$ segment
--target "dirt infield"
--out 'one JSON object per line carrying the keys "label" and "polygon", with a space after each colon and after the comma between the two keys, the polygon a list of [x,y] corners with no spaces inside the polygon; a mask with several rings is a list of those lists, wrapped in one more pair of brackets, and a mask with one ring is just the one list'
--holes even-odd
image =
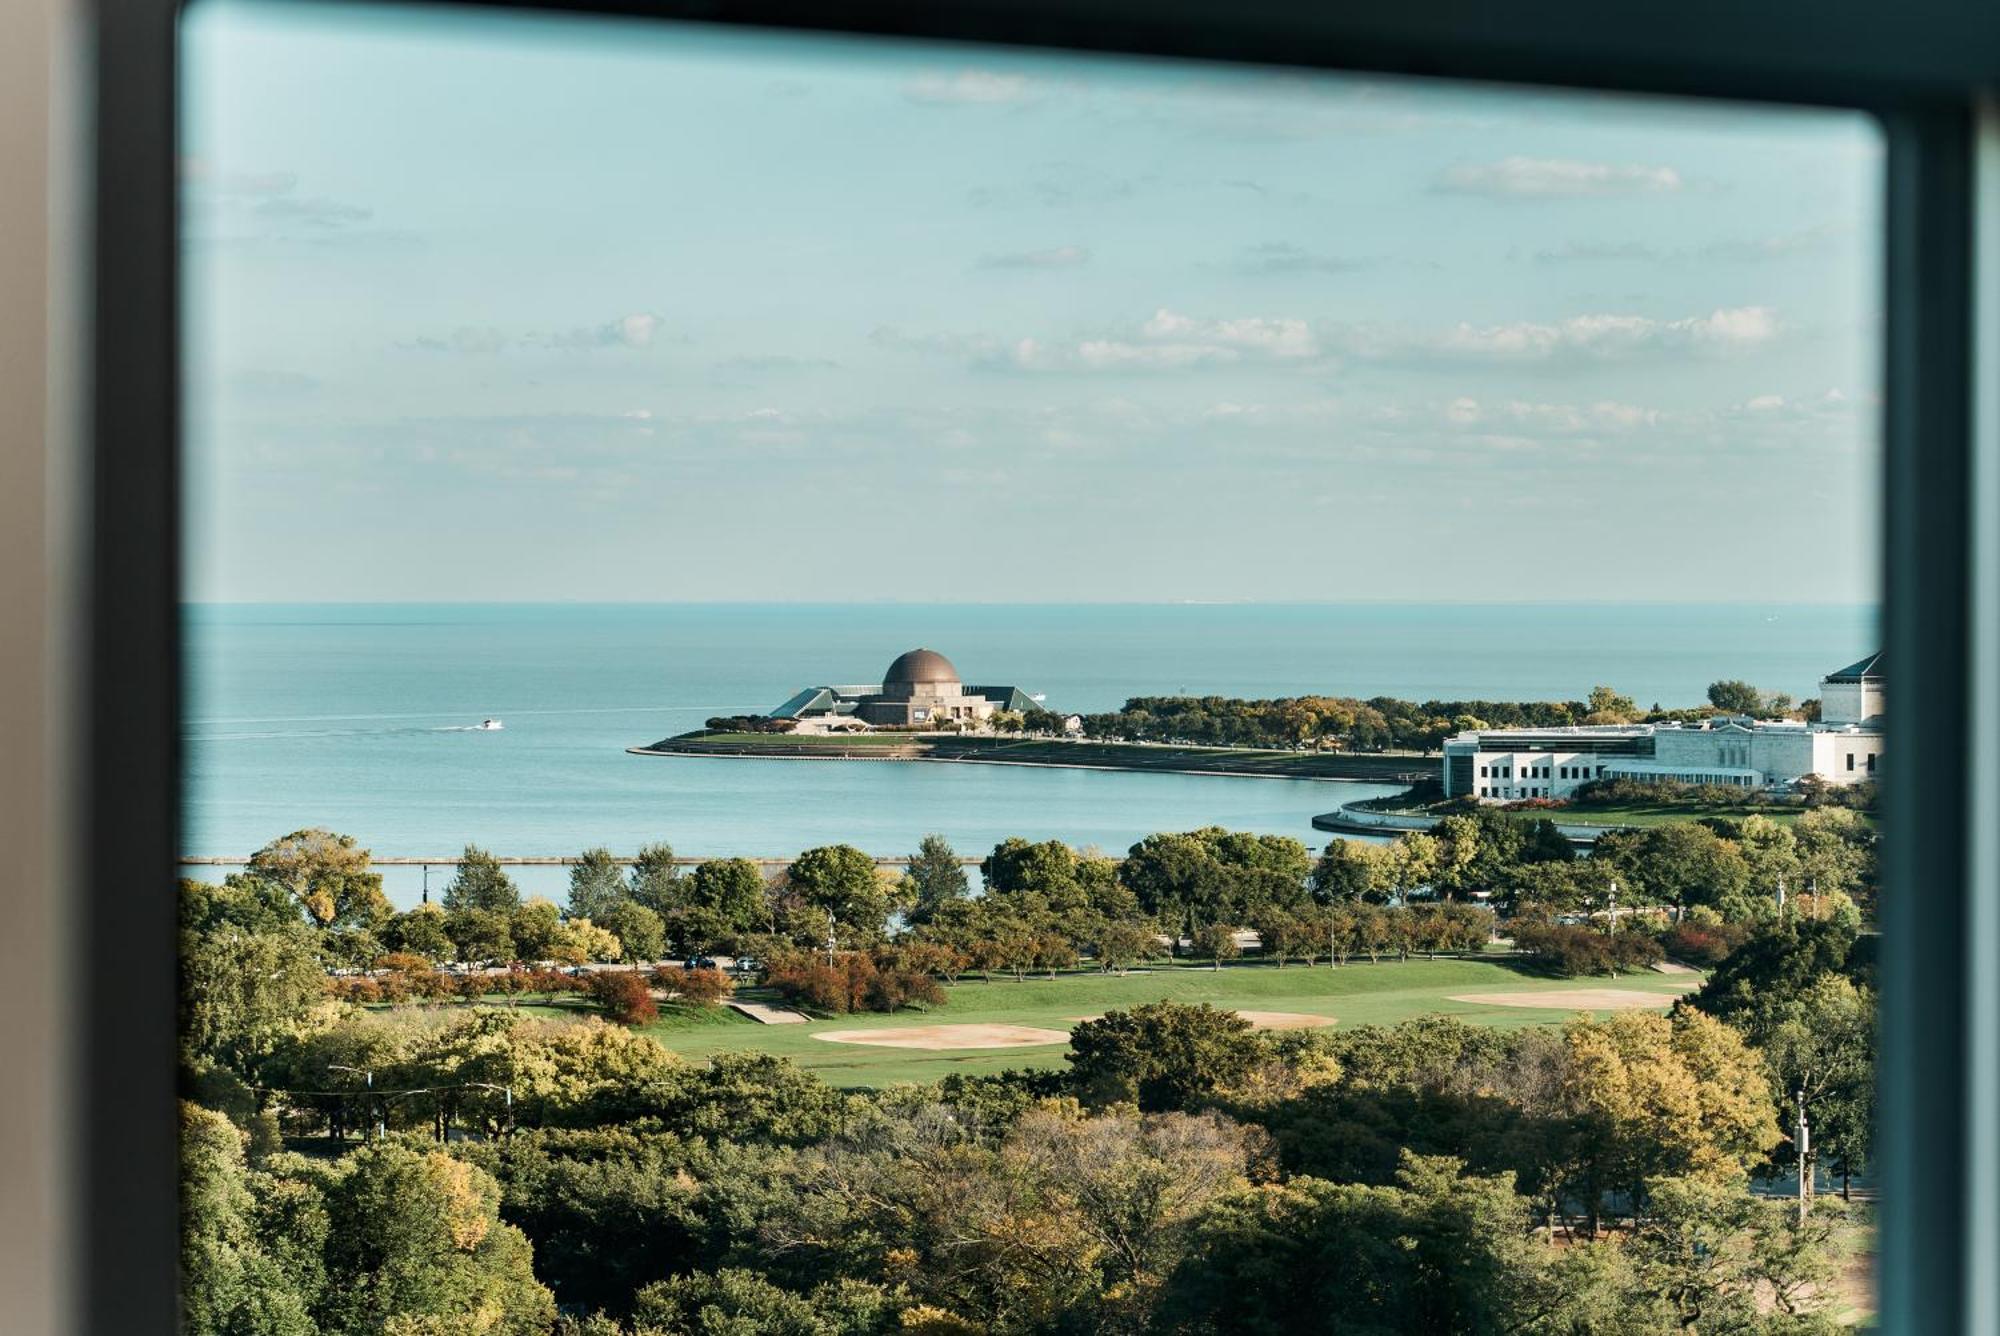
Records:
{"label": "dirt infield", "polygon": [[1067,1032],[1023,1026],[1000,1024],[940,1024],[893,1028],[826,1031],[812,1035],[814,1039],[828,1042],[933,1051],[1008,1048],[1064,1044],[1070,1039]]}
{"label": "dirt infield", "polygon": [[[1304,1029],[1331,1026],[1337,1023],[1336,1018],[1317,1014],[1258,1010],[1236,1010],[1236,1014],[1259,1029],[1274,1030]],[[1077,1023],[1102,1019],[1100,1014],[1068,1018]]]}
{"label": "dirt infield", "polygon": [[1652,991],[1611,988],[1597,988],[1558,991],[1502,992],[1451,995],[1451,1001],[1499,1006],[1567,1011],[1611,1011],[1649,1008],[1664,1009],[1676,999],[1673,995]]}
{"label": "dirt infield", "polygon": [[1318,1014],[1254,1010],[1239,1010],[1235,1013],[1259,1029],[1282,1030],[1313,1028],[1331,1026],[1336,1023],[1335,1018]]}

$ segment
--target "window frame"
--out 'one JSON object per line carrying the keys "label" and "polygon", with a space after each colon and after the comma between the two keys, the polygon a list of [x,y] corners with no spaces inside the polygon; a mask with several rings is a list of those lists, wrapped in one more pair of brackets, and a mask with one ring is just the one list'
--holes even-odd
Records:
{"label": "window frame", "polygon": [[[453,0],[463,4],[1266,63],[1274,65],[1858,108],[1879,116],[1886,132],[1883,644],[1898,667],[1897,763],[1886,775],[1881,961],[1880,1309],[1885,1332],[2000,1331],[2000,1036],[2000,400],[2000,119],[1987,93],[2000,83],[2000,6],[1913,0],[1892,7],[1851,0],[1806,11],[1778,0],[1633,0],[1614,13],[1588,0],[1414,0],[1296,4],[1278,0],[724,0]],[[80,764],[65,850],[76,884],[47,890],[70,910],[78,1022],[70,1083],[71,1285],[80,1330],[127,1335],[175,1330],[176,1215],[174,905],[158,889],[179,854],[179,549],[175,86],[177,0],[101,0],[77,16],[87,28],[75,92],[92,126],[84,451],[81,644],[60,653],[58,672],[84,685],[77,711],[56,724]]]}

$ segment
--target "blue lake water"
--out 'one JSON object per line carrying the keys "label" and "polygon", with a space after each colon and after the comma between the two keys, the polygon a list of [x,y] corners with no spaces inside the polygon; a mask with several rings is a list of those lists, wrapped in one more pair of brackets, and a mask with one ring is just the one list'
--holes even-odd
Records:
{"label": "blue lake water", "polygon": [[[1391,695],[1409,698],[1580,698],[1605,682],[1645,703],[1692,704],[1720,676],[1808,697],[1822,674],[1876,649],[1874,609],[1854,606],[1638,605],[1145,605],[1131,606],[711,605],[204,605],[187,609],[185,853],[238,856],[291,829],[320,824],[351,833],[381,856],[451,853],[469,841],[509,855],[567,855],[597,843],[622,851],[662,838],[686,855],[779,855],[838,840],[881,854],[908,853],[926,832],[940,831],[970,855],[1013,833],[1120,850],[1148,832],[1212,824],[1316,839],[1309,818],[1378,785],[992,767],[636,757],[623,749],[695,727],[712,714],[767,711],[803,685],[875,681],[895,653],[922,644],[947,653],[970,682],[1019,685],[1062,710],[1109,710],[1133,694]],[[388,887],[399,904],[417,899],[417,872],[393,869]],[[553,891],[562,872],[528,868],[524,886]],[[472,730],[486,716],[504,719],[503,732]]]}

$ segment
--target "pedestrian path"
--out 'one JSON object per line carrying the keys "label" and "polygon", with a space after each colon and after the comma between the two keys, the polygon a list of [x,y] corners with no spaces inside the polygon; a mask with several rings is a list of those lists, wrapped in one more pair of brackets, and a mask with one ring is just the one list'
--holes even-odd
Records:
{"label": "pedestrian path", "polygon": [[727,1004],[738,1012],[762,1024],[785,1024],[808,1023],[811,1018],[803,1013],[792,1009],[751,1002],[732,1001]]}

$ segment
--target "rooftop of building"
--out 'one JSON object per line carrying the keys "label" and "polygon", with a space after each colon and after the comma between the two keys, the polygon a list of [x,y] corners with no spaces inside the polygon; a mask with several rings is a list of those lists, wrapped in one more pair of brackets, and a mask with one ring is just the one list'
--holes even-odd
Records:
{"label": "rooftop of building", "polygon": [[883,687],[888,688],[919,685],[954,684],[962,681],[957,669],[945,656],[931,649],[919,647],[903,653],[891,662],[883,677]]}
{"label": "rooftop of building", "polygon": [[1825,682],[1842,684],[1851,683],[1880,682],[1885,680],[1884,651],[1877,652],[1826,676]]}

